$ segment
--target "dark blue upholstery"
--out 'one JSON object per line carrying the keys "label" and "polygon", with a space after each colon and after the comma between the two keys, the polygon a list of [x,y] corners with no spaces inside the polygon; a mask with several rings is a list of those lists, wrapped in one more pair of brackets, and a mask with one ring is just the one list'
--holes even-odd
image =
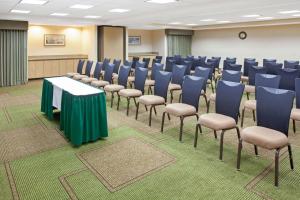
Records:
{"label": "dark blue upholstery", "polygon": [[153,59],[152,62],[152,67],[154,63],[161,63],[162,60],[158,59]]}
{"label": "dark blue upholstery", "polygon": [[164,65],[160,63],[154,63],[153,67],[152,68],[151,79],[154,80],[155,80],[155,76],[158,71],[163,71],[163,67]]}
{"label": "dark blue upholstery", "polygon": [[131,68],[130,66],[124,66],[124,65],[120,67],[118,79],[118,84],[124,86],[126,88],[127,88],[127,84],[128,78]]}
{"label": "dark blue upholstery", "polygon": [[223,70],[227,70],[230,66],[230,64],[236,64],[236,60],[224,60],[223,63]]}
{"label": "dark blue upholstery", "polygon": [[139,60],[139,57],[133,57],[132,60],[132,67],[133,69],[136,68],[136,64]]}
{"label": "dark blue upholstery", "polygon": [[254,58],[244,58],[244,63],[250,61],[256,62],[255,61],[257,60]]}
{"label": "dark blue upholstery", "polygon": [[267,67],[267,72],[268,74],[272,74],[277,75],[279,73],[280,69],[282,69],[283,64],[281,63],[270,62],[266,62],[265,65],[266,69]]}
{"label": "dark blue upholstery", "polygon": [[110,83],[111,85],[112,83],[112,76],[115,64],[114,66],[114,64],[110,64],[110,63],[106,65],[106,67],[104,75],[104,81],[106,81]]}
{"label": "dark blue upholstery", "polygon": [[225,70],[240,71],[241,71],[242,65],[236,64],[228,64],[228,66],[227,64],[225,68],[222,69]]}
{"label": "dark blue upholstery", "polygon": [[180,65],[182,61],[181,62],[182,58],[181,55],[174,55],[175,64],[176,64]]}
{"label": "dark blue upholstery", "polygon": [[266,63],[271,63],[269,62],[274,63],[278,62],[277,61],[276,59],[263,59],[263,66],[266,66]]}
{"label": "dark blue upholstery", "polygon": [[91,70],[93,65],[93,61],[89,61],[91,60],[87,61],[87,64],[85,70],[85,75],[90,76]]}
{"label": "dark blue upholstery", "polygon": [[151,58],[143,58],[143,60],[142,60],[145,64],[145,68],[148,68],[149,67],[150,59]]}
{"label": "dark blue upholstery", "polygon": [[216,68],[219,68],[220,63],[221,59],[221,57],[212,57],[212,59],[217,59],[218,63],[217,61],[217,65]]}
{"label": "dark blue upholstery", "polygon": [[172,72],[173,65],[175,64],[175,60],[171,59],[167,59],[166,62],[166,64],[165,71],[170,72]]}
{"label": "dark blue upholstery", "polygon": [[288,137],[289,122],[290,118],[291,110],[293,106],[293,101],[295,93],[293,91],[271,88],[263,87],[259,87],[256,89],[257,97],[257,125],[279,131],[287,135]]}
{"label": "dark blue upholstery", "polygon": [[137,61],[139,62],[136,62],[135,68],[140,68],[138,67],[147,68],[146,65],[146,63],[144,62]]}
{"label": "dark blue upholstery", "polygon": [[110,58],[104,58],[103,63],[103,70],[105,70],[107,65],[110,63]]}
{"label": "dark blue upholstery", "polygon": [[208,80],[211,73],[211,69],[209,68],[200,67],[196,67],[195,71],[194,76],[201,77],[204,79],[204,83],[205,83],[202,88],[202,90],[206,91],[206,86],[207,80]]}
{"label": "dark blue upholstery", "polygon": [[172,74],[172,78],[171,82],[174,84],[177,84],[182,85],[186,69],[186,66],[184,65],[174,65],[173,67]]}
{"label": "dark blue upholstery", "polygon": [[196,67],[203,66],[206,60],[206,57],[200,57],[199,55],[199,58],[194,58],[192,68],[192,70],[195,70]]}
{"label": "dark blue upholstery", "polygon": [[[261,86],[261,87],[265,87],[274,88],[278,89],[279,87],[281,77],[279,75],[263,74],[256,74],[255,79],[255,87],[256,89]],[[258,93],[255,93],[255,97],[257,94]]]}
{"label": "dark blue upholstery", "polygon": [[162,60],[163,56],[156,56],[155,59]]}
{"label": "dark blue upholstery", "polygon": [[155,82],[154,91],[154,95],[163,97],[165,100],[166,102],[167,100],[167,96],[169,84],[171,79],[172,73],[163,71],[158,71],[155,76]]}
{"label": "dark blue upholstery", "polygon": [[118,74],[121,62],[121,59],[114,59],[113,64],[115,64],[115,67],[113,73],[114,73]]}
{"label": "dark blue upholstery", "polygon": [[213,69],[212,68],[212,73],[215,73],[215,69],[218,68],[218,63],[219,63],[218,59],[207,59],[207,61],[205,64],[204,62],[202,66],[204,66],[206,64],[210,64],[211,65]]}
{"label": "dark blue upholstery", "polygon": [[193,76],[185,76],[184,81],[182,87],[182,103],[188,104],[194,106],[198,112],[199,103],[199,100],[203,86],[204,84],[205,86],[205,82],[204,78]]}
{"label": "dark blue upholstery", "polygon": [[299,61],[285,60],[284,61],[284,68],[293,68],[291,69],[297,68],[295,67],[299,65]]}
{"label": "dark blue upholstery", "polygon": [[240,104],[241,100],[244,89],[244,85],[240,83],[232,82],[220,80],[218,83],[216,90],[216,113],[228,116],[233,118],[237,123],[238,119]]}
{"label": "dark blue upholstery", "polygon": [[237,59],[234,57],[230,58],[232,57],[226,57],[226,60],[232,62],[234,62],[235,65]]}
{"label": "dark blue upholstery", "polygon": [[82,70],[85,62],[85,60],[79,60],[77,68],[77,73],[82,74]]}
{"label": "dark blue upholstery", "polygon": [[135,75],[134,88],[138,90],[142,91],[143,95],[144,93],[145,82],[148,74],[148,69],[143,67],[137,67],[135,70]]}
{"label": "dark blue upholstery", "polygon": [[125,59],[124,65],[127,66],[128,66],[132,67],[133,63],[133,62],[126,60]]}
{"label": "dark blue upholstery", "polygon": [[198,56],[198,58],[204,62],[206,62],[206,58],[208,57],[205,56]]}
{"label": "dark blue upholstery", "polygon": [[293,90],[294,92],[295,88],[295,79],[299,77],[299,70],[297,69],[292,69],[286,68],[278,71],[278,73],[281,77],[280,85],[279,87],[280,89]]}
{"label": "dark blue upholstery", "polygon": [[183,65],[187,66],[186,67],[185,75],[190,75],[191,70],[193,63],[192,61],[185,61],[184,60]]}
{"label": "dark blue upholstery", "polygon": [[248,74],[249,80],[249,85],[255,85],[255,78],[257,73],[262,74],[266,74],[267,70],[266,67],[250,66],[248,72],[250,73]]}
{"label": "dark blue upholstery", "polygon": [[235,82],[239,82],[241,81],[241,77],[242,73],[239,71],[227,70],[223,70],[222,75],[222,80],[226,81]]}
{"label": "dark blue upholstery", "polygon": [[295,85],[296,99],[296,108],[300,108],[300,78],[296,78],[295,81]]}
{"label": "dark blue upholstery", "polygon": [[97,62],[94,70],[94,78],[100,79],[102,69],[103,65],[103,63],[99,62]]}
{"label": "dark blue upholstery", "polygon": [[249,60],[245,60],[244,63],[243,74],[244,76],[248,76],[249,67],[252,66],[258,66],[258,62],[253,61]]}

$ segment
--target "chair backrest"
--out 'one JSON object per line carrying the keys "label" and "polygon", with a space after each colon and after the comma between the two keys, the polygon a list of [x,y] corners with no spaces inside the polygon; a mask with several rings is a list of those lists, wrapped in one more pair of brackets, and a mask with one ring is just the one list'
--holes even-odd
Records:
{"label": "chair backrest", "polygon": [[220,80],[217,85],[216,92],[216,113],[228,116],[233,118],[237,123],[239,112],[240,104],[244,89],[244,85],[240,83],[232,82]]}
{"label": "chair backrest", "polygon": [[113,64],[115,64],[115,66],[113,72],[114,73],[118,74],[119,72],[120,65],[121,63],[121,59],[114,59]]}
{"label": "chair backrest", "polygon": [[127,88],[127,84],[128,78],[131,68],[130,66],[126,66],[124,65],[120,67],[118,79],[118,84],[124,86],[126,88]]}
{"label": "chair backrest", "polygon": [[[255,91],[258,87],[262,87],[277,88],[278,90],[279,86],[281,77],[279,75],[263,74],[256,74],[255,79]],[[255,99],[257,94],[255,92]]]}
{"label": "chair backrest", "polygon": [[149,67],[150,59],[151,58],[143,58],[143,60],[142,60],[145,64],[145,68],[148,68]]}
{"label": "chair backrest", "polygon": [[165,100],[166,101],[167,101],[167,97],[169,84],[171,79],[172,73],[164,71],[157,71],[156,75],[155,76],[155,82],[154,91],[154,95],[163,97]]}
{"label": "chair backrest", "polygon": [[295,81],[295,85],[296,99],[296,108],[300,108],[300,78],[296,78]]}
{"label": "chair backrest", "polygon": [[295,79],[299,77],[299,70],[297,69],[284,68],[279,70],[278,73],[281,77],[279,88],[281,89],[292,90],[294,91],[295,89]]}
{"label": "chair backrest", "polygon": [[90,76],[92,67],[93,65],[93,61],[88,60],[86,66],[85,71],[85,75]]}
{"label": "chair backrest", "polygon": [[266,66],[266,63],[271,63],[269,62],[274,63],[278,62],[277,61],[276,59],[263,59],[263,66]]}
{"label": "chair backrest", "polygon": [[111,59],[109,58],[104,58],[103,63],[103,70],[105,70],[107,65],[109,64]]}
{"label": "chair backrest", "polygon": [[280,69],[282,69],[283,64],[281,63],[270,62],[266,62],[265,65],[266,69],[267,67],[267,72],[268,74],[272,74],[277,75],[279,73]]}
{"label": "chair backrest", "polygon": [[176,64],[180,65],[181,63],[182,58],[181,55],[174,55],[175,64]]}
{"label": "chair backrest", "polygon": [[174,65],[173,67],[172,74],[172,78],[171,82],[174,84],[177,84],[182,85],[186,69],[186,66],[184,65]]}
{"label": "chair backrest", "polygon": [[242,65],[238,64],[230,64],[228,65],[227,65],[226,69],[223,70],[225,70],[240,71],[241,71]]}
{"label": "chair backrest", "polygon": [[162,60],[163,56],[156,56],[155,59]]}
{"label": "chair backrest", "polygon": [[204,65],[202,64],[205,63],[206,57],[202,57],[204,58],[194,58],[191,70],[195,70],[196,67]]}
{"label": "chair backrest", "polygon": [[211,69],[210,70],[210,71],[208,79],[212,80],[212,76],[214,72],[215,68],[215,63],[211,63],[207,62],[205,63],[203,63],[205,64],[200,67]]}
{"label": "chair backrest", "polygon": [[216,68],[219,68],[220,63],[221,59],[221,57],[212,57],[212,59],[217,59],[218,63],[217,61],[217,65]]}
{"label": "chair backrest", "polygon": [[135,71],[135,75],[134,88],[138,90],[142,91],[143,95],[144,94],[145,82],[148,75],[148,69],[143,67],[136,67]]}
{"label": "chair backrest", "polygon": [[206,62],[206,58],[208,57],[205,56],[198,56],[198,57],[201,61]]}
{"label": "chair backrest", "polygon": [[255,62],[257,60],[254,58],[244,58],[244,63],[250,61]]}
{"label": "chair backrest", "polygon": [[151,79],[154,80],[155,80],[155,76],[158,70],[159,71],[163,71],[163,67],[164,65],[160,63],[154,63],[153,67],[152,68]]}
{"label": "chair backrest", "polygon": [[140,68],[138,67],[146,68],[146,63],[144,62],[137,61],[139,62],[136,62],[135,68]]}
{"label": "chair backrest", "polygon": [[106,81],[110,83],[111,85],[112,81],[112,77],[113,71],[115,65],[110,63],[106,65],[106,67],[104,75],[104,81]]}
{"label": "chair backrest", "polygon": [[138,62],[140,58],[138,57],[133,57],[132,60],[132,68],[135,68],[136,66],[137,61]]}
{"label": "chair backrest", "polygon": [[256,103],[257,107],[256,111],[257,115],[257,125],[279,131],[287,135],[288,137],[289,122],[290,118],[291,110],[293,106],[294,92],[292,91],[272,88],[262,87],[258,87],[256,92],[257,94],[257,98]]}
{"label": "chair backrest", "polygon": [[187,66],[186,67],[185,75],[190,75],[191,70],[193,63],[192,61],[185,61],[184,60],[183,65]]}
{"label": "chair backrest", "polygon": [[296,68],[297,65],[299,65],[299,61],[285,60],[284,61],[284,68],[292,68],[292,69]]}
{"label": "chair backrest", "polygon": [[230,66],[230,64],[236,64],[236,60],[224,60],[223,63],[223,70],[229,70]]}
{"label": "chair backrest", "polygon": [[165,71],[170,72],[172,72],[173,65],[175,64],[175,60],[171,59],[167,59],[166,62]]}
{"label": "chair backrest", "polygon": [[222,75],[222,80],[226,81],[235,82],[239,82],[241,81],[241,77],[242,73],[239,71],[227,70],[223,70]]}
{"label": "chair backrest", "polygon": [[184,81],[182,87],[182,103],[188,104],[195,107],[198,112],[199,103],[199,99],[201,94],[201,91],[205,82],[204,78],[193,76],[191,76],[187,75],[186,77],[185,75]]}
{"label": "chair backrest", "polygon": [[250,85],[255,85],[255,78],[257,73],[262,74],[266,74],[267,70],[266,67],[252,66],[250,66],[248,70],[249,84]]}
{"label": "chair backrest", "polygon": [[258,66],[258,62],[249,60],[245,60],[244,62],[243,73],[244,76],[248,76],[249,67],[252,66]]}
{"label": "chair backrest", "polygon": [[226,60],[229,61],[236,63],[236,60],[238,60],[234,57],[226,57]]}
{"label": "chair backrest", "polygon": [[215,69],[218,68],[219,63],[218,65],[219,62],[218,59],[207,59],[207,61],[205,64],[204,62],[202,66],[205,66],[203,65],[210,63],[208,64],[212,65],[213,68],[212,73],[215,73]]}
{"label": "chair backrest", "polygon": [[85,62],[85,60],[79,60],[77,68],[77,73],[82,74],[82,70]]}
{"label": "chair backrest", "polygon": [[99,62],[97,62],[94,70],[94,78],[100,79],[101,73],[103,67],[103,63]]}
{"label": "chair backrest", "polygon": [[200,67],[196,67],[195,70],[194,76],[201,77],[204,79],[204,83],[205,83],[202,88],[202,90],[206,91],[206,85],[207,81],[209,78],[211,71],[211,69],[209,68]]}
{"label": "chair backrest", "polygon": [[124,65],[127,66],[128,66],[132,67],[133,63],[133,62],[126,60],[125,59]]}
{"label": "chair backrest", "polygon": [[154,58],[152,61],[152,68],[154,64],[157,63],[161,63],[162,60]]}

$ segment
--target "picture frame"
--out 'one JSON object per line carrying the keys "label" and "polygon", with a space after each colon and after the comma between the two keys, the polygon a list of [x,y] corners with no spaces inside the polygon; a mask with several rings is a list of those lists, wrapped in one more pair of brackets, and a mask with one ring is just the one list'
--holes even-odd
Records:
{"label": "picture frame", "polygon": [[132,46],[137,45],[141,45],[141,36],[129,36],[128,39],[128,44],[130,45],[134,45]]}
{"label": "picture frame", "polygon": [[63,34],[45,34],[44,37],[44,46],[65,46],[65,35]]}

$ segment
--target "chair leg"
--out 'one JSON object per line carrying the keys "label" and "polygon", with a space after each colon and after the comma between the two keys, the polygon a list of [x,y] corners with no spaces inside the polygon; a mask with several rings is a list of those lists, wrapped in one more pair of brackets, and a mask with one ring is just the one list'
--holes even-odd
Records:
{"label": "chair leg", "polygon": [[240,165],[241,157],[242,143],[242,139],[239,139],[238,151],[237,160],[237,170],[240,170]]}
{"label": "chair leg", "polygon": [[198,134],[199,124],[197,124],[196,127],[194,141],[194,148],[198,147],[197,146]]}
{"label": "chair leg", "polygon": [[252,110],[253,117],[254,123],[256,121],[255,110]]}
{"label": "chair leg", "polygon": [[170,122],[171,118],[169,112],[167,115]]}
{"label": "chair leg", "polygon": [[245,112],[245,108],[244,107],[242,111],[241,122],[241,127],[243,127],[244,117]]}
{"label": "chair leg", "polygon": [[217,138],[217,133],[214,129],[214,136],[216,140]]}
{"label": "chair leg", "polygon": [[280,149],[276,149],[275,154],[275,186],[278,187],[279,183],[278,184],[279,174],[279,157]]}
{"label": "chair leg", "polygon": [[129,114],[129,108],[130,102],[130,98],[127,98],[127,112],[126,113],[128,117]]}
{"label": "chair leg", "polygon": [[295,120],[293,118],[293,129],[294,133],[296,133],[296,129]]}
{"label": "chair leg", "polygon": [[221,134],[220,143],[220,152],[219,159],[222,160],[223,158],[223,143],[225,130],[222,130]]}
{"label": "chair leg", "polygon": [[161,126],[161,132],[163,133],[164,124],[165,116],[166,112],[163,112]]}
{"label": "chair leg", "polygon": [[181,142],[182,141],[183,127],[183,123],[184,117],[181,116],[180,119],[180,130],[179,141]]}
{"label": "chair leg", "polygon": [[145,106],[145,110],[148,111],[148,109],[146,105]]}
{"label": "chair leg", "polygon": [[152,116],[152,111],[153,107],[152,104],[150,108],[149,121],[149,126],[151,126]]}
{"label": "chair leg", "polygon": [[179,102],[181,102],[182,96],[182,92],[179,96]]}
{"label": "chair leg", "polygon": [[173,92],[174,91],[170,90],[170,103],[172,103],[173,99]]}
{"label": "chair leg", "polygon": [[203,96],[205,100],[207,109],[208,111],[208,101],[205,93]]}
{"label": "chair leg", "polygon": [[238,126],[234,127],[236,128],[237,134],[238,139],[240,139],[240,131]]}
{"label": "chair leg", "polygon": [[148,96],[150,93],[150,87],[152,86],[148,86]]}
{"label": "chair leg", "polygon": [[155,106],[153,106],[154,112],[156,116],[157,114],[157,112]]}
{"label": "chair leg", "polygon": [[247,98],[248,101],[249,99],[249,94],[250,93],[246,92]]}
{"label": "chair leg", "polygon": [[209,113],[210,105],[210,100],[208,100],[207,105],[207,113]]}
{"label": "chair leg", "polygon": [[257,145],[254,145],[255,155],[258,156],[258,150]]}
{"label": "chair leg", "polygon": [[136,106],[137,104],[135,97],[133,97],[133,99]]}
{"label": "chair leg", "polygon": [[114,92],[112,92],[111,95],[111,109],[113,106],[114,96]]}
{"label": "chair leg", "polygon": [[136,114],[135,119],[137,120],[138,119],[139,105],[139,101],[136,106]]}
{"label": "chair leg", "polygon": [[117,106],[117,110],[119,110],[120,99],[120,95],[118,93],[118,101]]}
{"label": "chair leg", "polygon": [[292,153],[292,149],[290,144],[289,143],[288,148],[290,162],[290,166],[292,170],[294,169],[293,158]]}
{"label": "chair leg", "polygon": [[213,82],[211,80],[211,85],[212,93],[214,93],[214,89]]}

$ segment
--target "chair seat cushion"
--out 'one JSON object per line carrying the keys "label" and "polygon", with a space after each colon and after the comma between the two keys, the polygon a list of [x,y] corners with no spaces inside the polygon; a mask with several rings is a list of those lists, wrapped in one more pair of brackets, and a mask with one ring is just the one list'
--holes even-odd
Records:
{"label": "chair seat cushion", "polygon": [[255,93],[255,86],[249,85],[245,85],[245,90],[244,91],[248,93]]}
{"label": "chair seat cushion", "polygon": [[168,89],[171,90],[181,90],[181,86],[178,84],[176,84],[170,83]]}
{"label": "chair seat cushion", "polygon": [[140,97],[142,94],[143,93],[139,90],[135,89],[123,89],[119,91],[119,95],[125,97]]}
{"label": "chair seat cushion", "polygon": [[154,95],[145,95],[141,96],[138,100],[138,102],[143,104],[146,105],[154,105],[163,104],[165,103],[165,99],[163,97]]}
{"label": "chair seat cushion", "polygon": [[195,70],[191,70],[190,73],[191,75],[195,74]]}
{"label": "chair seat cushion", "polygon": [[295,120],[300,121],[300,109],[294,108],[293,108],[291,112],[291,119]]}
{"label": "chair seat cushion", "polygon": [[229,129],[236,127],[236,123],[234,119],[228,116],[216,113],[207,113],[209,114],[204,114],[199,117],[199,124],[211,129],[218,131],[218,130]]}
{"label": "chair seat cushion", "polygon": [[79,75],[75,75],[74,74],[73,79],[77,80],[81,80],[83,78],[88,78],[88,76],[87,75],[83,75],[77,74]]}
{"label": "chair seat cushion", "polygon": [[241,132],[241,137],[243,141],[265,148],[270,150],[283,147],[287,145],[288,143],[288,139],[286,135],[285,134],[275,130],[259,126],[253,126],[245,128]]}
{"label": "chair seat cushion", "polygon": [[196,112],[197,112],[195,107],[187,104],[181,103],[171,103],[173,104],[168,104],[165,109],[166,112],[170,114],[178,117],[181,116],[187,116],[196,114]]}
{"label": "chair seat cushion", "polygon": [[67,73],[66,76],[68,77],[72,77],[76,75],[79,75],[79,73],[73,72],[69,72],[71,73]]}
{"label": "chair seat cushion", "polygon": [[248,82],[249,81],[249,77],[247,76],[241,76],[241,80],[244,82]]}
{"label": "chair seat cushion", "polygon": [[215,103],[216,97],[216,93],[214,93],[210,95],[209,99],[210,101],[214,101]]}
{"label": "chair seat cushion", "polygon": [[91,84],[92,86],[99,87],[103,87],[110,84],[110,83],[106,81],[99,80],[97,81],[92,81]]}
{"label": "chair seat cushion", "polygon": [[209,79],[207,79],[207,84],[211,84],[211,80]]}
{"label": "chair seat cushion", "polygon": [[135,81],[135,77],[133,76],[129,76],[128,78],[128,82],[134,82]]}
{"label": "chair seat cushion", "polygon": [[145,82],[145,86],[154,86],[155,84],[155,80],[151,80],[147,79]]}
{"label": "chair seat cushion", "polygon": [[114,72],[112,76],[113,80],[117,80],[119,76],[117,76],[119,75],[115,73]]}
{"label": "chair seat cushion", "polygon": [[206,95],[206,92],[203,90],[201,90],[201,95]]}
{"label": "chair seat cushion", "polygon": [[244,107],[245,108],[251,110],[256,110],[256,100],[247,100],[246,102],[245,100]]}
{"label": "chair seat cushion", "polygon": [[92,83],[90,82],[95,81],[99,80],[95,78],[90,78],[86,77],[88,78],[83,78],[80,80],[84,83]]}
{"label": "chair seat cushion", "polygon": [[112,92],[116,92],[121,90],[125,88],[124,86],[115,84],[108,84],[110,85],[106,85],[104,88],[105,91]]}

